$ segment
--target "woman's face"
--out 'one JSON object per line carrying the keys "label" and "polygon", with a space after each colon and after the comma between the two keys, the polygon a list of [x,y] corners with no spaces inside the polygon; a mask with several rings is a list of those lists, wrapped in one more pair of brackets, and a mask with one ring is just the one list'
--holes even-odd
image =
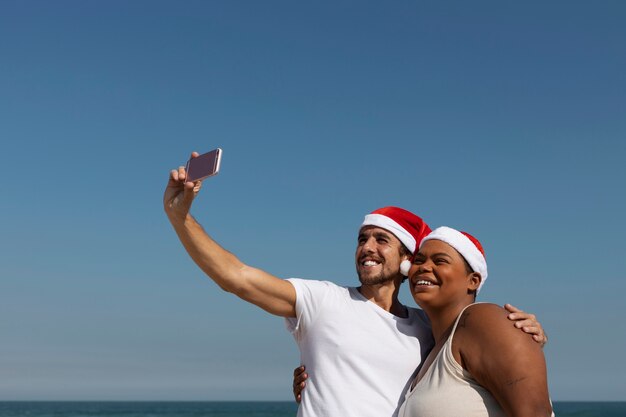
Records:
{"label": "woman's face", "polygon": [[470,290],[476,290],[480,281],[479,275],[473,272],[468,268],[464,259],[453,247],[440,240],[428,240],[421,247],[415,257],[409,273],[411,293],[418,304],[424,308],[424,305],[441,306],[463,299],[468,296]]}

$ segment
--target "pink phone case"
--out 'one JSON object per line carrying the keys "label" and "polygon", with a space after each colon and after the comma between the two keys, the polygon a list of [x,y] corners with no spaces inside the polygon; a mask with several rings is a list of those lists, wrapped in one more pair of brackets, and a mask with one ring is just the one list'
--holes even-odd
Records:
{"label": "pink phone case", "polygon": [[187,177],[187,181],[197,181],[215,175],[219,172],[221,160],[222,150],[218,148],[194,158],[191,158],[187,163],[186,167]]}

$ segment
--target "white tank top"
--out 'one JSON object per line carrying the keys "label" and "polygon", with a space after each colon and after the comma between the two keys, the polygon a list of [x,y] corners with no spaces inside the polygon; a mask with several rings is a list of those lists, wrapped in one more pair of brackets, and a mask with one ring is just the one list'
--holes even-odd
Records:
{"label": "white tank top", "polygon": [[453,336],[464,309],[455,321],[451,334],[429,368],[415,387],[407,392],[404,402],[399,412],[399,417],[505,417],[506,415],[491,393],[475,381],[468,372],[463,369],[461,365],[456,362],[451,349]]}

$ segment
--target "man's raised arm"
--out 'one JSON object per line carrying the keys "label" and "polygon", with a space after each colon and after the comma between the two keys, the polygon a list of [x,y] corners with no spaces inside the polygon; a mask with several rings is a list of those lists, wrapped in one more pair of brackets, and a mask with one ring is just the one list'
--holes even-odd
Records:
{"label": "man's raised arm", "polygon": [[[254,304],[273,314],[284,317],[295,317],[296,292],[292,284],[256,268],[251,267],[243,263],[233,254],[223,248],[209,236],[189,212],[194,199],[200,190],[202,181],[190,182],[185,182],[186,174],[184,166],[177,169],[171,171],[168,184],[164,194],[164,205],[165,211],[181,242],[195,263],[214,281],[223,289],[236,295],[244,300]],[[191,157],[197,157],[198,153],[194,152]]]}

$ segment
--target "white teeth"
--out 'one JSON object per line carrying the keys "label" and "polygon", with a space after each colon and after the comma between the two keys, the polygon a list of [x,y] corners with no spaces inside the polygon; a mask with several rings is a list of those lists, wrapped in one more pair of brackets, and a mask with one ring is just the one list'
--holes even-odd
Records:
{"label": "white teeth", "polygon": [[433,285],[430,281],[422,280],[418,280],[416,283],[416,285],[426,285],[428,286]]}
{"label": "white teeth", "polygon": [[378,265],[378,262],[373,261],[369,260],[371,261],[366,261],[362,264],[365,266],[373,266]]}

